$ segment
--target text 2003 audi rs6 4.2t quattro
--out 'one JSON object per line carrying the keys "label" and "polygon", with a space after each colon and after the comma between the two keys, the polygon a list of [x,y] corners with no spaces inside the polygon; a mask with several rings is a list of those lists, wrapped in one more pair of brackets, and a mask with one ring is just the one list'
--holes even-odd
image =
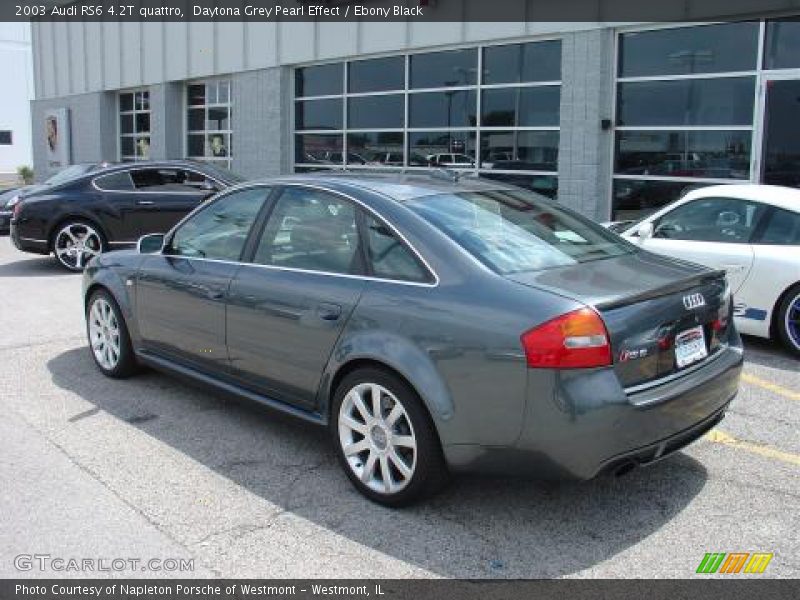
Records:
{"label": "text 2003 audi rs6 4.2t quattro", "polygon": [[427,176],[327,176],[292,177],[241,185],[221,193],[177,224],[167,235],[144,236],[137,251],[114,252],[92,259],[83,277],[88,336],[95,363],[110,377],[130,376],[139,363],[161,368],[329,427],[340,462],[355,486],[370,499],[390,505],[405,504],[439,487],[450,470],[510,471],[580,479],[655,461],[695,440],[720,420],[737,390],[742,361],[742,346],[731,317],[731,296],[723,273],[649,253],[537,195],[507,185],[467,178],[450,180]]}

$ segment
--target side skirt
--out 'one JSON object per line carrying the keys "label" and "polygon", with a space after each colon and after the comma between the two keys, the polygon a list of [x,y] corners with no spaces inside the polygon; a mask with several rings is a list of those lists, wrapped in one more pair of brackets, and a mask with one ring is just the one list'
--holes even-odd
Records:
{"label": "side skirt", "polygon": [[135,352],[137,359],[143,363],[155,369],[171,374],[179,376],[204,385],[226,394],[262,405],[285,414],[322,426],[327,425],[327,419],[318,413],[304,410],[275,399],[255,393],[241,387],[218,379],[193,369],[144,351],[139,350]]}

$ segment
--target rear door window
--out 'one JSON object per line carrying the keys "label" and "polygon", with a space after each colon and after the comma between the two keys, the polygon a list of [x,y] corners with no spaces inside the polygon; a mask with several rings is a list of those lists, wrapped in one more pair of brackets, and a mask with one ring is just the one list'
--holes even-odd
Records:
{"label": "rear door window", "polygon": [[365,215],[364,219],[367,239],[366,245],[369,274],[375,277],[408,282],[431,282],[432,278],[413,253],[389,227],[370,215]]}
{"label": "rear door window", "polygon": [[133,191],[134,188],[129,171],[121,171],[98,177],[94,181],[95,186],[104,191],[119,191],[126,192]]}
{"label": "rear door window", "polygon": [[270,216],[257,248],[253,262],[260,264],[293,269],[345,274],[363,273],[363,268],[359,250],[359,238],[356,223],[356,209],[350,202],[339,196],[318,190],[300,187],[287,187],[280,196]]}

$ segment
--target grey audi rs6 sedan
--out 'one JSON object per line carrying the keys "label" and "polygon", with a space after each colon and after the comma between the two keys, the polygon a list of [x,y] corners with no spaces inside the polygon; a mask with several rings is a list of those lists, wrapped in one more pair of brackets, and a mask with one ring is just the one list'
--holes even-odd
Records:
{"label": "grey audi rs6 sedan", "polygon": [[391,506],[404,505],[441,487],[450,472],[465,470],[582,479],[657,461],[700,437],[720,420],[737,391],[743,350],[732,320],[730,292],[723,273],[645,252],[592,222],[536,194],[493,181],[467,177],[332,174],[287,177],[240,185],[222,192],[184,218],[168,233],[142,237],[137,250],[102,254],[91,260],[83,276],[87,331],[92,356],[103,374],[126,378],[142,364],[177,373],[226,392],[328,427],[343,469],[358,490],[372,500]]}

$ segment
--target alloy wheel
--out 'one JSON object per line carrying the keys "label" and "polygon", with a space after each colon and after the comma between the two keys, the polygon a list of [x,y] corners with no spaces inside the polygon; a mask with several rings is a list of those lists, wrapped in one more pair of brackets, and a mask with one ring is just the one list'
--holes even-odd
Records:
{"label": "alloy wheel", "polygon": [[109,371],[115,368],[119,361],[121,350],[120,328],[114,311],[109,302],[104,297],[98,297],[93,303],[89,312],[89,334],[91,347],[98,364],[105,370]]}
{"label": "alloy wheel", "polygon": [[800,351],[800,293],[789,303],[785,316],[785,331],[790,342]]}
{"label": "alloy wheel", "polygon": [[339,442],[348,466],[359,480],[376,493],[390,495],[403,490],[413,477],[417,461],[417,442],[411,420],[406,410],[396,396],[383,386],[373,383],[361,383],[352,388],[344,397],[338,415]]}
{"label": "alloy wheel", "polygon": [[57,258],[62,265],[71,270],[80,271],[93,257],[102,253],[103,243],[99,233],[90,225],[83,223],[69,223],[59,230],[54,241],[54,250]]}

